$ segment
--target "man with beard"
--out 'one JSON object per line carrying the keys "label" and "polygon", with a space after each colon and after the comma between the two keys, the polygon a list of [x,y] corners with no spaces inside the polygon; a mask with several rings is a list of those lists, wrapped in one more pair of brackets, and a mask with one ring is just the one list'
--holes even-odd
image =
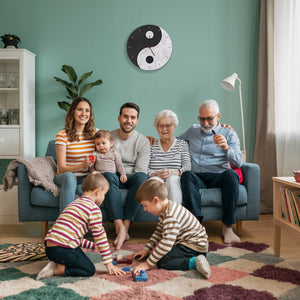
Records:
{"label": "man with beard", "polygon": [[238,174],[230,168],[239,168],[242,164],[242,157],[239,139],[235,131],[230,128],[223,127],[219,122],[221,116],[218,103],[214,100],[207,100],[200,103],[198,120],[200,124],[194,124],[184,133],[179,137],[189,143],[189,148],[191,157],[192,171],[187,171],[182,174],[181,179],[181,183],[183,198],[183,205],[193,213],[201,222],[203,218],[201,211],[201,195],[198,189],[205,188],[215,188],[220,187],[222,191],[223,216],[222,218],[224,243],[240,242],[240,238],[232,231],[232,226],[235,222],[235,211],[240,189],[238,188],[239,180]]}
{"label": "man with beard", "polygon": [[[135,199],[136,192],[141,184],[147,180],[147,172],[150,156],[150,144],[147,138],[135,130],[135,128],[139,120],[139,106],[133,103],[126,103],[121,106],[118,118],[120,128],[112,131],[111,133],[115,150],[120,153],[122,162],[126,171],[127,181],[123,183],[120,181],[118,176],[114,173],[105,173],[103,174],[109,182],[110,188],[105,197],[105,204],[109,213],[111,221],[114,222],[117,236],[114,242],[117,251],[122,247],[124,242],[130,238],[128,232],[129,226],[134,220],[136,214],[139,208],[139,205]],[[128,189],[128,191],[124,208],[123,209],[122,200],[121,189]]]}

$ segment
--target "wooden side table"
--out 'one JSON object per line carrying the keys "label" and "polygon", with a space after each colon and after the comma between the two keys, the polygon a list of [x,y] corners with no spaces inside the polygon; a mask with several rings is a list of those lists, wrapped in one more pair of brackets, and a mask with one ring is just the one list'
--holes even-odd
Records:
{"label": "wooden side table", "polygon": [[288,230],[292,230],[300,235],[300,226],[294,224],[290,222],[282,217],[282,211],[281,207],[282,199],[281,194],[280,187],[288,187],[295,188],[300,190],[300,183],[295,181],[294,177],[273,177],[273,234],[273,238],[274,256],[280,256],[281,229],[282,228]]}

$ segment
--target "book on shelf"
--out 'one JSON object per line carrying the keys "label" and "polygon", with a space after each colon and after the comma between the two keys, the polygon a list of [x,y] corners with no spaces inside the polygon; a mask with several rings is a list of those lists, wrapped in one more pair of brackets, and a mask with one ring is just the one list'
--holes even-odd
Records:
{"label": "book on shelf", "polygon": [[291,188],[287,187],[280,187],[281,199],[281,206],[282,218],[295,225],[300,226],[300,190],[298,189]]}
{"label": "book on shelf", "polygon": [[300,200],[299,195],[300,197],[300,191],[298,190],[294,190],[292,193],[293,198],[296,211],[296,212],[298,216],[299,221],[300,223]]}
{"label": "book on shelf", "polygon": [[291,217],[292,223],[299,226],[299,218],[294,204],[294,200],[292,195],[292,191],[295,191],[290,188],[286,188],[286,192],[288,200],[288,203],[290,207],[291,211]]}
{"label": "book on shelf", "polygon": [[287,220],[290,221],[289,214],[288,216],[288,211],[286,210],[288,210],[286,201],[285,188],[281,186],[280,185],[281,200],[282,198],[281,207],[282,217]]}

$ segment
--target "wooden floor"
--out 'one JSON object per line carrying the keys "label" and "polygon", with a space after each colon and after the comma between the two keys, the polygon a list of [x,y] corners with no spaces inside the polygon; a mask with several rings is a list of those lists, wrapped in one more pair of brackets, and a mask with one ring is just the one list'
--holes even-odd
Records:
{"label": "wooden floor", "polygon": [[[30,241],[35,242],[41,242],[41,234],[40,223],[23,223],[19,225],[0,225],[0,244],[9,243],[26,242]],[[261,215],[259,221],[243,221],[243,234],[240,239],[244,241],[268,244],[272,249],[273,245],[273,228],[272,215]],[[293,232],[282,230],[281,233],[281,254],[280,256],[290,263],[300,265],[300,237]],[[135,223],[131,225],[129,233],[131,237],[130,242],[146,242],[151,235],[155,228],[155,223]],[[209,241],[213,241],[219,243],[223,242],[221,235],[222,227],[222,223],[218,221],[210,221],[202,223],[206,228],[209,237]],[[109,240],[112,241],[115,236],[113,223],[104,223]]]}

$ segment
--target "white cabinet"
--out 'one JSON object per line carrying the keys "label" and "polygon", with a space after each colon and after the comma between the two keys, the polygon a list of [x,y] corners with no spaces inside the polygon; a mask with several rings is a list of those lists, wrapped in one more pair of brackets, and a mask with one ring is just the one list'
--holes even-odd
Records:
{"label": "white cabinet", "polygon": [[27,158],[35,156],[35,55],[25,49],[0,49],[0,159],[6,159]]}

